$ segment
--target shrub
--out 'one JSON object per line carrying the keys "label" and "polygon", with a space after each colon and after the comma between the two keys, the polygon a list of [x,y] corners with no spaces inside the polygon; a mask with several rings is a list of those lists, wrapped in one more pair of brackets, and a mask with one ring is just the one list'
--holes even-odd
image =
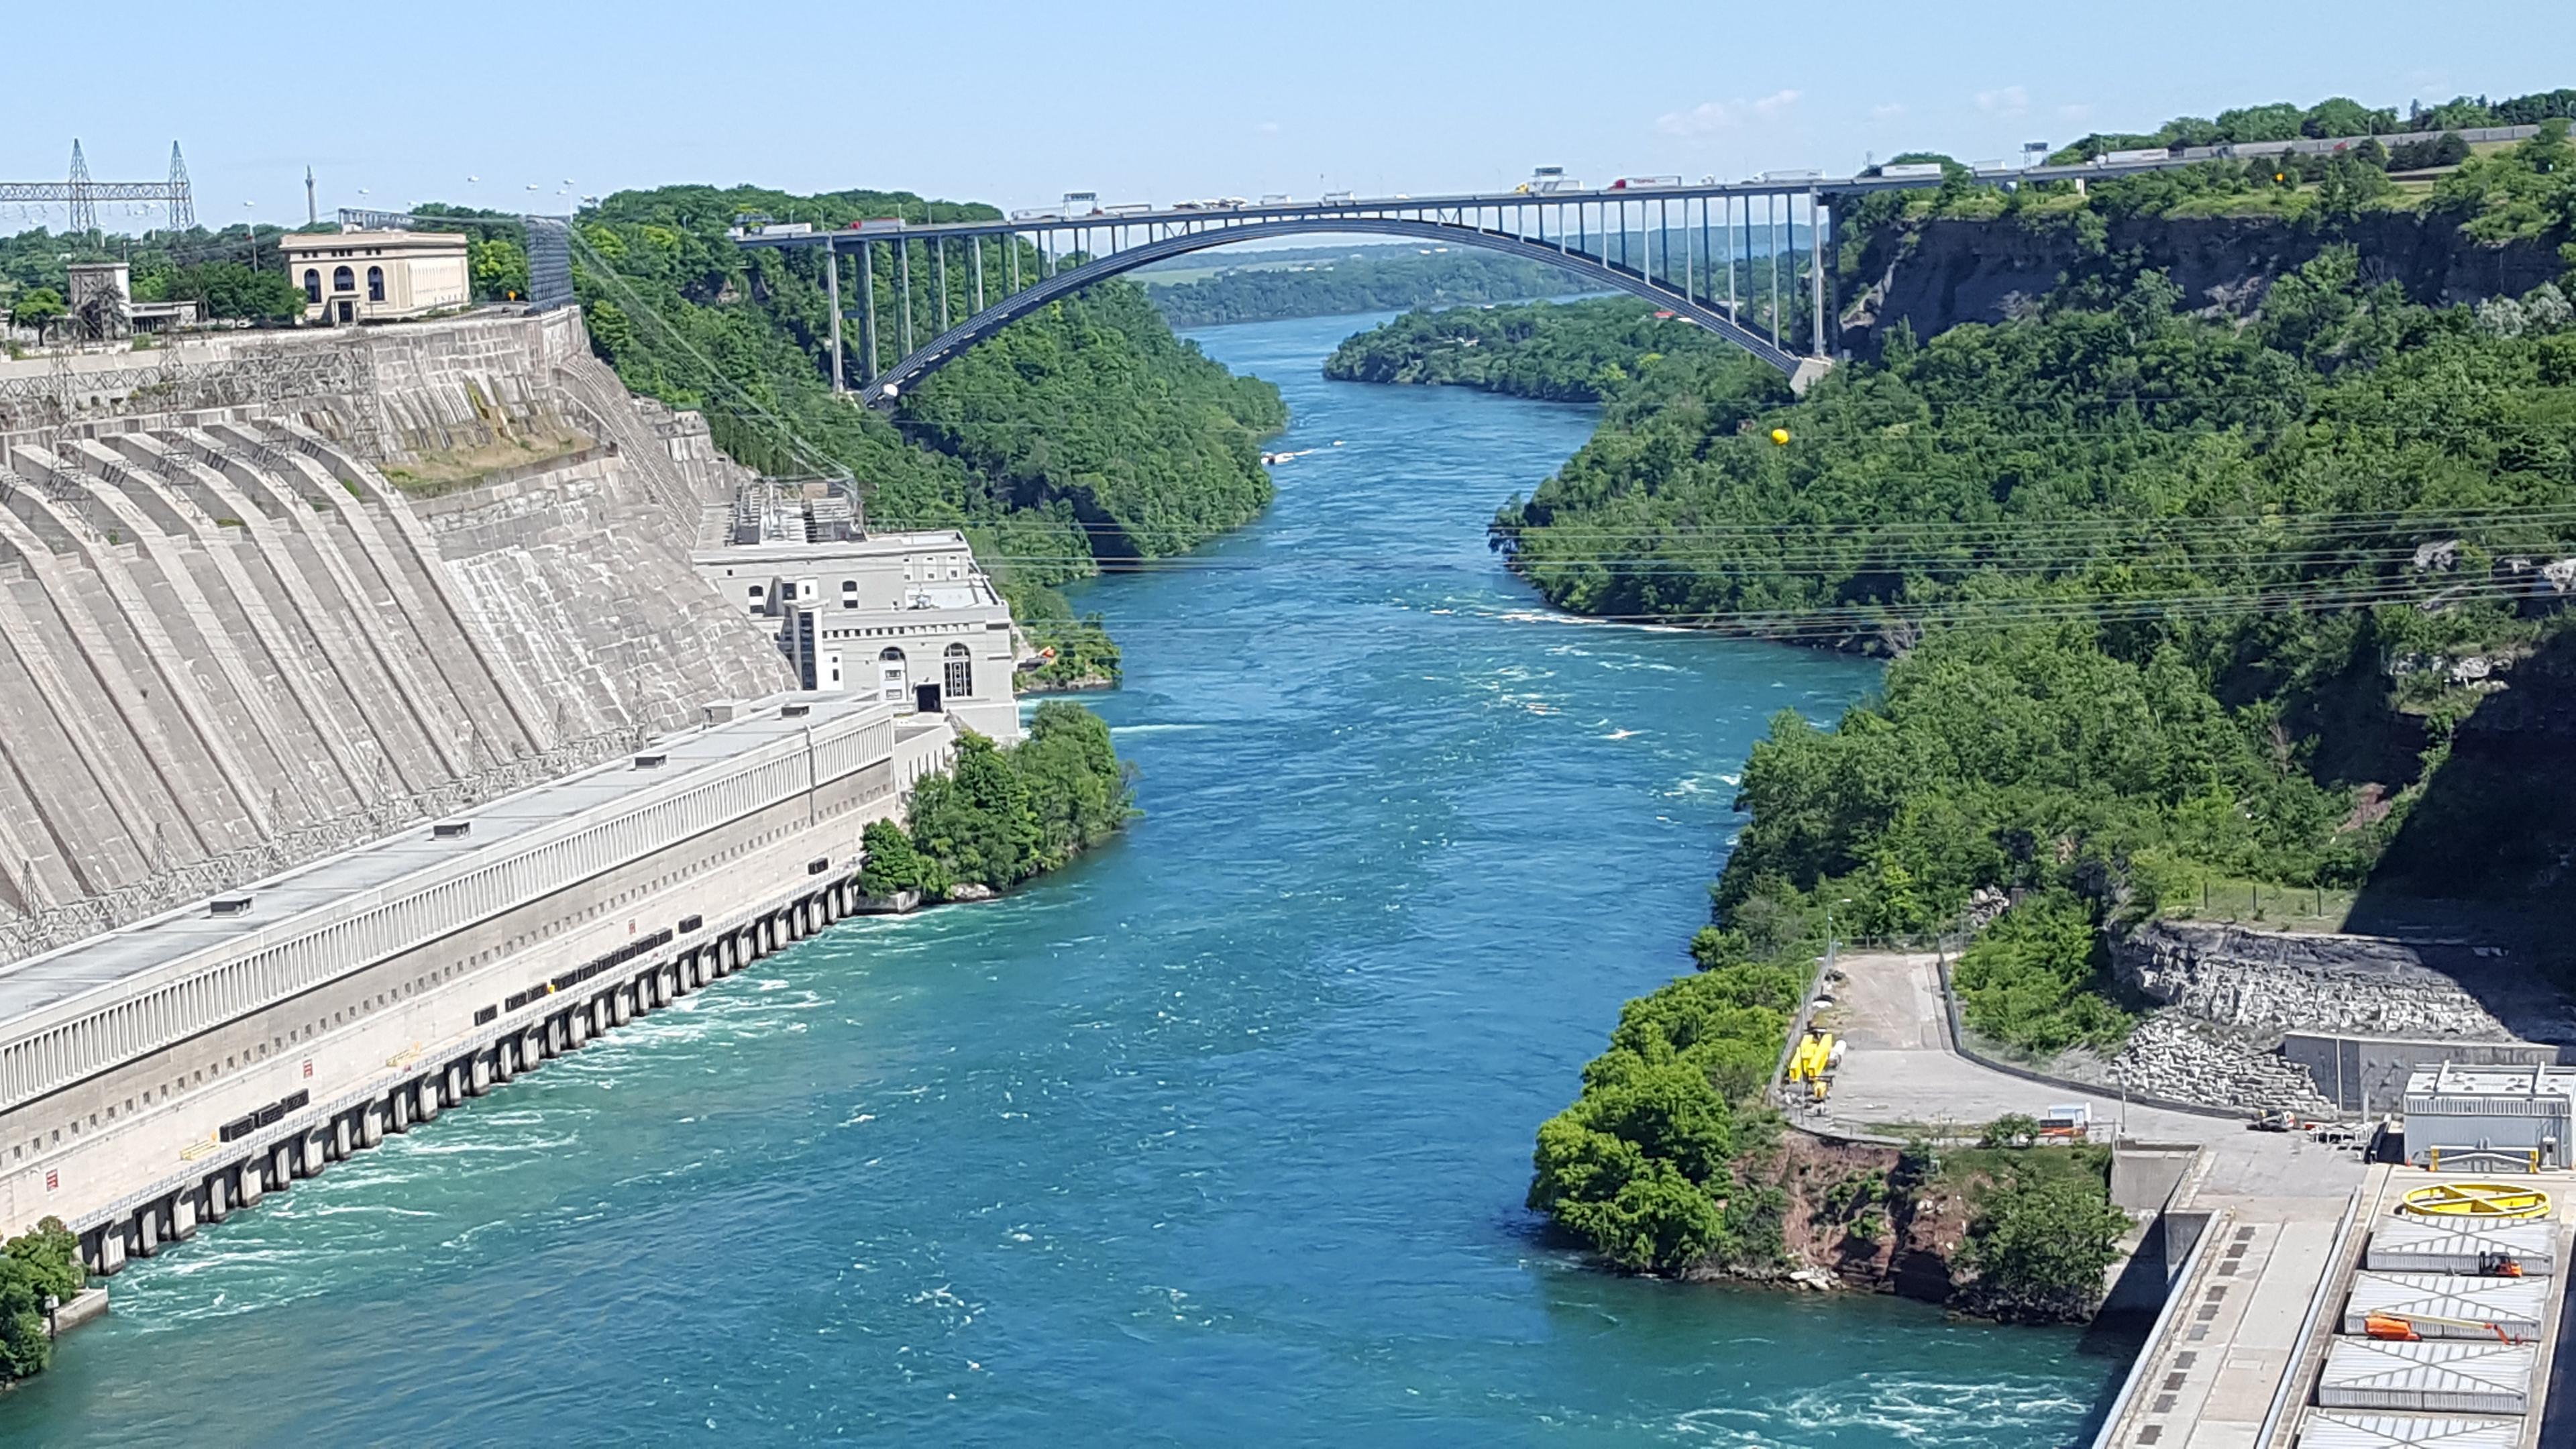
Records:
{"label": "shrub", "polygon": [[2104,994],[2103,942],[2086,909],[2069,894],[2054,893],[2028,900],[1996,921],[1961,957],[1953,976],[1969,1025],[1991,1038],[2038,1053],[2052,1054],[2078,1044],[2110,1048],[2125,1039],[2129,1018]]}
{"label": "shrub", "polygon": [[1974,1309],[2000,1318],[2042,1321],[2071,1321],[2087,1318],[2102,1300],[2104,1274],[2117,1255],[2117,1242],[2130,1226],[2127,1217],[2109,1204],[2104,1186],[2086,1177],[2059,1176],[2031,1183],[2008,1182],[1991,1185],[1982,1195],[1956,1263],[1975,1275],[1964,1296]]}

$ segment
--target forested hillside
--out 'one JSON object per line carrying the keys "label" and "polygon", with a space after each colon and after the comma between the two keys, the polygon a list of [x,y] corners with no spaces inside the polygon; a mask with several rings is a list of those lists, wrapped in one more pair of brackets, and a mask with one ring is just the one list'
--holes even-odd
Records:
{"label": "forested hillside", "polygon": [[[1962,960],[1957,977],[1974,1026],[2030,1050],[2118,1046],[2131,1018],[2101,975],[2103,933],[2191,901],[2210,883],[2435,893],[2503,914],[2565,900],[2576,850],[2576,714],[2567,687],[2576,595],[2576,309],[2555,283],[2470,306],[2415,301],[2368,255],[2341,243],[2273,284],[2250,323],[2202,313],[2161,271],[2109,254],[2003,325],[1963,325],[1924,342],[1896,328],[1879,362],[1850,363],[1789,404],[1741,357],[1666,355],[1608,396],[1600,431],[1556,476],[1496,518],[1494,542],[1556,604],[1601,616],[1672,621],[1891,656],[1881,695],[1826,725],[1783,713],[1745,768],[1739,806],[1751,813],[1717,888],[1718,921],[1694,947],[1704,972],[1633,1006],[1574,1107],[1540,1133],[1533,1201],[1621,1263],[1675,1268],[1740,1252],[1738,1140],[1750,1091],[1806,970],[1823,904],[1855,935],[1917,934],[1957,921],[1980,890],[2021,900]],[[2576,240],[2562,126],[2459,172],[2450,225],[2504,227],[2556,247]]]}
{"label": "forested hillside", "polygon": [[1167,282],[1149,270],[1136,275],[1154,303],[1176,327],[1518,300],[1565,295],[1579,288],[1579,281],[1560,268],[1532,260],[1458,248],[1409,248],[1367,247],[1328,257],[1302,258],[1294,263],[1255,261],[1259,254],[1219,253],[1214,260],[1238,263],[1206,276]]}
{"label": "forested hillside", "polygon": [[[1113,282],[1025,319],[926,381],[890,420],[828,391],[830,315],[820,262],[808,252],[741,251],[724,234],[738,212],[753,211],[836,226],[859,217],[898,214],[940,221],[994,216],[992,210],[869,191],[800,198],[751,188],[674,187],[612,196],[582,218],[575,273],[595,343],[633,390],[706,413],[720,445],[746,464],[786,476],[846,471],[863,485],[872,522],[886,526],[966,526],[1038,640],[1059,647],[1054,674],[1068,679],[1115,670],[1115,653],[1096,625],[1076,622],[1045,589],[1095,570],[1103,560],[1156,557],[1188,548],[1254,517],[1271,497],[1258,440],[1286,423],[1275,388],[1231,374],[1180,340],[1134,288]],[[936,270],[919,254],[910,269],[915,318],[937,317]],[[880,323],[899,315],[893,248],[877,248]],[[972,300],[963,266],[951,268],[949,306],[962,317]],[[845,261],[844,308],[858,311],[856,258]],[[855,323],[843,335],[855,356]]]}
{"label": "forested hillside", "polygon": [[[1719,359],[1740,353],[1691,323],[1658,316],[1654,306],[1629,296],[1615,296],[1564,303],[1543,302],[1413,312],[1345,340],[1325,363],[1324,375],[1337,380],[1398,384],[1461,385],[1542,400],[1597,402],[1625,390],[1640,376],[1679,358]],[[1784,383],[1771,391],[1775,400],[1787,400]]]}
{"label": "forested hillside", "polygon": [[[2339,242],[2361,246],[2377,279],[2398,282],[2413,300],[2432,304],[2516,296],[2557,275],[2576,174],[2563,135],[2576,90],[2487,103],[2462,99],[2406,119],[2338,98],[2305,109],[2281,104],[2224,113],[2215,121],[2181,117],[2149,134],[2090,137],[2052,159],[2079,160],[2114,146],[2270,144],[2276,149],[2124,177],[1992,185],[1955,166],[1939,188],[1876,193],[1840,206],[1834,281],[1843,346],[1868,356],[1896,324],[1925,336],[1961,321],[2007,321],[2065,280],[2116,277],[2145,266],[2164,270],[2192,307],[2245,317],[2259,308],[2271,283]],[[2295,140],[2323,148],[2327,138],[2390,132],[2427,127],[2430,138],[2280,154],[2276,144]],[[2537,141],[2476,143],[2439,127],[2538,124],[2547,133]]]}

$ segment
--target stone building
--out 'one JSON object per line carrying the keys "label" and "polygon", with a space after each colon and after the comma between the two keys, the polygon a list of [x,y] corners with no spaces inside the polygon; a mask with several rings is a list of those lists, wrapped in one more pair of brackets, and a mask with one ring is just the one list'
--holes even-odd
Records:
{"label": "stone building", "polygon": [[813,498],[758,482],[745,487],[724,542],[691,554],[697,570],[726,602],[775,625],[778,645],[806,689],[871,693],[903,713],[937,711],[1004,743],[1018,738],[1015,637],[1009,608],[978,564],[963,533],[953,530],[869,534],[855,525],[845,497],[817,485]]}
{"label": "stone building", "polygon": [[346,231],[335,233],[288,235],[279,240],[289,278],[305,291],[305,321],[335,325],[413,318],[466,305],[472,299],[467,239],[463,234],[398,231]]}
{"label": "stone building", "polygon": [[198,304],[189,300],[139,303],[132,298],[130,265],[121,261],[68,264],[66,302],[74,335],[81,341],[110,341],[123,339],[140,332],[153,332],[194,325],[200,320]]}

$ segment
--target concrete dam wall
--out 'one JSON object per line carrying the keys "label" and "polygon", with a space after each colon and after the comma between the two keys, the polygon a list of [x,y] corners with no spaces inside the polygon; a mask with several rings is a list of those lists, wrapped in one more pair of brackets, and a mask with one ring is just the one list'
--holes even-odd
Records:
{"label": "concrete dam wall", "polygon": [[694,422],[631,398],[590,354],[575,313],[477,319],[337,336],[250,338],[177,348],[143,368],[0,363],[21,385],[0,436],[0,920],[0,961],[42,950],[607,758],[649,733],[691,723],[708,700],[762,696],[793,685],[770,639],[714,598],[686,562],[708,504],[733,483]]}
{"label": "concrete dam wall", "polygon": [[907,787],[951,760],[958,730],[946,711],[872,690],[802,692],[770,629],[706,583],[689,551],[727,528],[744,472],[716,454],[701,419],[630,397],[590,353],[575,314],[197,340],[152,356],[101,351],[0,365],[0,1235],[61,1216],[104,1274],[697,989],[855,909],[863,827],[902,813]]}

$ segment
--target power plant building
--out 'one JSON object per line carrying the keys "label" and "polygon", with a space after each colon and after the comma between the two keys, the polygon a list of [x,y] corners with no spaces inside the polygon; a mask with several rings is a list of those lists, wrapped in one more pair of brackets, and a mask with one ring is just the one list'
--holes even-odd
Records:
{"label": "power plant building", "polygon": [[397,231],[345,231],[283,236],[279,242],[288,276],[304,293],[306,322],[339,325],[413,318],[466,306],[472,298],[467,236],[456,233]]}
{"label": "power plant building", "polygon": [[937,712],[1000,742],[1018,739],[1019,719],[1014,687],[1017,653],[1010,609],[981,568],[964,533],[954,530],[867,533],[846,493],[819,483],[797,492],[765,483],[745,487],[730,518],[709,529],[725,541],[693,552],[692,563],[722,599],[773,626],[778,646],[806,690],[868,694],[902,714]]}
{"label": "power plant building", "polygon": [[2576,1118],[2576,1068],[2541,1065],[2444,1065],[2416,1069],[2410,1076],[2405,1098],[2407,1152],[2411,1159],[2425,1163],[2434,1151],[2448,1157],[2470,1152],[2503,1153],[2544,1169],[2567,1167],[2571,1118]]}

